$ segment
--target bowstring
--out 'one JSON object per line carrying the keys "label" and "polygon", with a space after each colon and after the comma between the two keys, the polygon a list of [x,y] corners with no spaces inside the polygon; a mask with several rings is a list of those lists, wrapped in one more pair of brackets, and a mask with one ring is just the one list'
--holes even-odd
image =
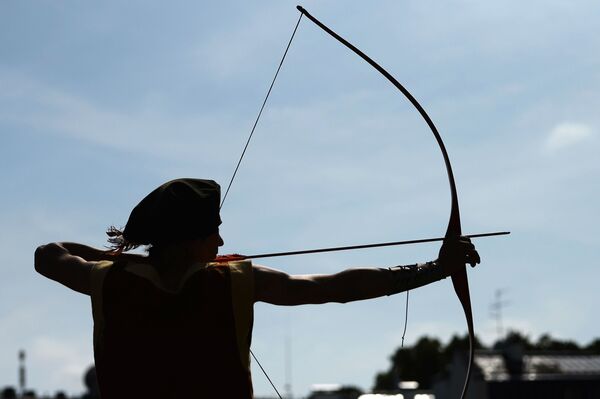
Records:
{"label": "bowstring", "polygon": [[[300,15],[285,49],[284,53],[264,99],[255,120],[233,173],[219,207],[221,209],[226,199],[249,145],[257,126],[268,99],[272,91],[273,87],[287,55],[301,20],[304,14],[300,12]],[[262,372],[265,376],[272,387],[275,391],[279,399],[283,399],[276,387],[256,356],[250,348],[250,353],[252,357],[256,362]]]}
{"label": "bowstring", "polygon": [[407,329],[408,314],[409,306],[409,294],[410,290],[407,290],[406,292],[406,296],[405,315],[404,326],[403,333],[401,339],[401,348],[403,348],[405,337]]}
{"label": "bowstring", "polygon": [[250,348],[250,353],[255,361],[256,361],[261,370],[275,391],[279,398],[279,399],[283,399],[281,395],[272,381],[263,367],[254,354]]}
{"label": "bowstring", "polygon": [[277,69],[256,118],[242,152],[237,163],[222,200],[220,206],[221,209],[223,205],[238,171],[249,145],[262,114],[275,82],[281,69],[295,35],[304,13],[300,13],[300,16],[296,24]]}
{"label": "bowstring", "polygon": [[[245,154],[248,148],[262,114],[275,83],[292,43],[304,13],[301,12],[290,38],[287,44],[283,55],[266,94],[250,132],[227,187],[219,208],[221,209],[227,197]],[[266,371],[254,353],[250,348],[250,353],[252,357],[256,362],[262,372],[276,393],[279,399],[283,399],[279,392]],[[404,326],[401,344],[402,349],[407,329],[409,297],[409,292],[407,289]]]}

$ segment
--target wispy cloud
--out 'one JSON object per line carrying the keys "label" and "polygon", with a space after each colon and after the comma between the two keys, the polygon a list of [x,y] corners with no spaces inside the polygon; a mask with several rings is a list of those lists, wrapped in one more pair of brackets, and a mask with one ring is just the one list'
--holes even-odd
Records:
{"label": "wispy cloud", "polygon": [[[160,158],[190,159],[198,154],[198,149],[213,147],[219,144],[210,139],[234,130],[230,119],[215,113],[190,116],[176,116],[167,114],[158,107],[143,105],[136,110],[124,110],[112,108],[98,104],[91,98],[72,93],[18,73],[0,69],[0,106],[0,124],[11,125],[33,129],[40,134],[52,134],[82,141],[130,153],[147,154]],[[204,155],[217,162],[211,151],[206,150]],[[200,132],[211,132],[210,136]]]}
{"label": "wispy cloud", "polygon": [[[198,45],[189,50],[189,59],[196,68],[210,74],[210,78],[219,80],[232,79],[237,79],[241,76],[254,75],[258,69],[267,68],[271,74],[272,64],[267,62],[275,48],[277,56],[282,49],[282,38],[273,32],[283,31],[287,35],[291,22],[286,18],[272,19],[269,24],[264,24],[264,15],[260,12],[255,11],[254,15],[245,17],[243,24],[232,26],[219,26],[209,32],[203,32],[203,36],[198,38]],[[270,6],[267,12],[280,15],[291,16],[292,20],[296,17],[294,13],[287,12],[289,7],[280,4]]]}
{"label": "wispy cloud", "polygon": [[565,148],[580,144],[592,138],[593,134],[593,129],[588,125],[581,123],[564,122],[557,125],[551,130],[546,139],[544,144],[547,151],[554,152],[559,151]]}
{"label": "wispy cloud", "polygon": [[[65,310],[64,302],[58,305],[61,301],[55,297],[39,301],[40,287],[33,289],[21,285],[22,289],[31,294],[25,299],[16,303],[14,296],[2,298],[3,303],[12,302],[11,309],[0,309],[0,331],[2,331],[2,342],[0,342],[0,351],[3,355],[4,360],[0,366],[0,373],[3,377],[2,383],[16,385],[16,379],[10,378],[16,370],[17,364],[17,352],[21,349],[26,350],[27,385],[40,391],[50,392],[60,388],[71,393],[78,393],[83,390],[82,381],[83,373],[93,360],[90,336],[90,332],[84,327],[83,331],[71,324],[67,332],[55,333],[58,324],[67,320],[60,317],[47,317],[58,306]],[[52,336],[47,335],[44,331],[53,331]],[[35,291],[36,300],[32,298]],[[76,319],[72,318],[68,322],[72,322]],[[72,297],[67,300],[72,302]]]}
{"label": "wispy cloud", "polygon": [[84,389],[82,385],[83,372],[89,367],[92,356],[90,349],[89,340],[61,340],[45,336],[35,338],[30,352],[33,361],[39,368],[47,371],[46,379],[50,386],[59,386],[63,387],[70,392],[80,392]]}

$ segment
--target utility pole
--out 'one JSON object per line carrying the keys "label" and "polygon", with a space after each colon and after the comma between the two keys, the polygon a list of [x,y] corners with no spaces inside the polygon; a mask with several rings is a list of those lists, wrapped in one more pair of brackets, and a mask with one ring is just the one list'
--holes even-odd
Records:
{"label": "utility pole", "polygon": [[26,374],[25,361],[26,355],[24,350],[20,350],[18,353],[19,365],[19,372],[18,370],[19,378],[19,389],[20,393],[19,397],[24,397],[26,386]]}
{"label": "utility pole", "polygon": [[509,301],[504,300],[503,297],[507,289],[496,289],[495,292],[495,298],[490,307],[491,309],[491,316],[496,320],[496,326],[497,340],[500,340],[504,337],[503,314],[502,312],[504,307],[506,307],[509,303]]}
{"label": "utility pole", "polygon": [[285,391],[285,399],[293,399],[292,386],[292,356],[291,339],[291,335],[289,329],[289,324],[288,327],[288,332],[285,338],[285,383],[284,387]]}

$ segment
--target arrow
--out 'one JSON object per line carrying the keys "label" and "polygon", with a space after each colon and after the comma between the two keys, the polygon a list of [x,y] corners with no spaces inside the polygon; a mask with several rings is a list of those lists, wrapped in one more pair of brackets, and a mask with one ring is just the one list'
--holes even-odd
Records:
{"label": "arrow", "polygon": [[[217,257],[217,261],[252,259],[287,256],[329,252],[344,251],[351,250],[372,248],[413,244],[439,241],[443,241],[445,237],[438,237],[434,238],[430,238],[400,241],[347,246],[333,247],[292,251],[269,253],[249,255],[240,255],[236,254],[232,255],[225,255]],[[463,235],[463,237],[472,238],[506,235],[511,233],[507,231],[501,231],[503,232],[479,233],[480,234]]]}

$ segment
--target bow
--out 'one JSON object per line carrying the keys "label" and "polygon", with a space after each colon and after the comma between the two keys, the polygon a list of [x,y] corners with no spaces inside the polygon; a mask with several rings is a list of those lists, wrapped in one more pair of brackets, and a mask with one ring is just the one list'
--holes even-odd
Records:
{"label": "bow", "polygon": [[[451,192],[451,210],[448,225],[443,239],[445,243],[459,239],[462,233],[457,191],[454,176],[448,154],[442,139],[432,120],[421,105],[403,85],[381,66],[360,50],[315,18],[302,7],[296,6],[301,14],[295,27],[282,59],[258,114],[229,184],[220,206],[222,206],[232,184],[266,103],[276,78],[280,70],[302,17],[305,16],[323,30],[360,57],[380,73],[404,95],[417,110],[427,124],[434,136],[442,153],[446,169]],[[469,289],[465,262],[451,276],[454,289],[460,301],[464,311],[467,323],[469,336],[469,358],[467,372],[461,396],[464,399],[469,385],[473,361],[474,343],[474,330]],[[288,255],[297,253],[324,252],[331,250],[341,250],[339,248],[325,249],[302,251],[294,251],[294,253],[283,253],[248,256],[240,255],[228,255],[218,258],[217,261],[229,261],[252,258]],[[398,245],[398,243],[388,243],[383,245],[379,244],[360,246],[354,247],[367,247],[389,245]],[[281,396],[260,364],[258,363],[279,396]],[[508,232],[484,234],[480,236],[491,235],[508,234]],[[341,248],[342,250],[355,248]]]}
{"label": "bow", "polygon": [[[310,14],[302,6],[296,6],[299,11],[323,30],[359,56],[379,72],[405,96],[418,111],[429,127],[435,138],[442,153],[448,177],[451,193],[451,210],[448,224],[444,239],[444,243],[453,240],[458,240],[462,233],[457,191],[454,176],[448,154],[442,139],[436,127],[431,119],[424,109],[414,97],[403,85],[381,66],[360,50],[326,26]],[[474,342],[474,329],[466,267],[467,266],[463,263],[461,268],[452,275],[452,280],[455,291],[462,305],[465,315],[467,323],[469,336],[469,360],[467,373],[461,397],[464,398],[468,388],[473,360]]]}

